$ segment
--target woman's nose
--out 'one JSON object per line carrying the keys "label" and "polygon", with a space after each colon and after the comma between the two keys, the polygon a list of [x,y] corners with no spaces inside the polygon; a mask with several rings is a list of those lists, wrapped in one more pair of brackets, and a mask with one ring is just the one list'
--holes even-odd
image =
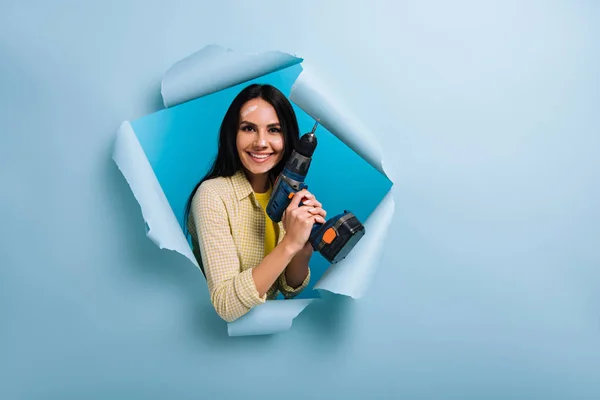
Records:
{"label": "woman's nose", "polygon": [[262,132],[259,131],[254,144],[256,145],[254,146],[260,147],[262,148],[267,146],[267,144],[266,135]]}

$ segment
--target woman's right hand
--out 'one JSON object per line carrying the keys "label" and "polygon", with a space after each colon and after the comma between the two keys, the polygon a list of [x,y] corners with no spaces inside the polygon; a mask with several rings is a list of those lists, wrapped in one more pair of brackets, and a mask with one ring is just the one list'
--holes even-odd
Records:
{"label": "woman's right hand", "polygon": [[[285,239],[294,252],[299,252],[305,246],[309,239],[312,228],[315,222],[321,223],[325,223],[326,212],[322,209],[321,205],[310,192],[304,189],[295,194],[283,215],[282,220],[286,234]],[[300,201],[306,197],[305,204],[299,207]]]}

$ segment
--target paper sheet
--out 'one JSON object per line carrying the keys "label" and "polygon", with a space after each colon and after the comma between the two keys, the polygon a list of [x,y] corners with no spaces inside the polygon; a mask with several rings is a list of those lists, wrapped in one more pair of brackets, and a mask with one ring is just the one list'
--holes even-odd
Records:
{"label": "paper sheet", "polygon": [[270,300],[258,307],[253,308],[244,316],[232,322],[228,323],[228,336],[234,336],[265,335],[286,331],[290,328],[294,319],[310,304],[316,301],[322,301],[319,299],[293,299],[284,301],[278,300]]}
{"label": "paper sheet", "polygon": [[[170,107],[234,86],[238,84],[302,62],[302,59],[285,53],[277,52],[250,55],[238,54],[218,46],[209,46],[180,61],[165,73],[162,83],[162,93],[165,106]],[[148,229],[148,237],[160,247],[176,251],[184,255],[198,267],[197,262],[158,181],[130,124],[125,121],[118,130],[113,157],[129,184],[141,207]],[[381,173],[386,176],[381,149],[375,136],[351,114],[342,110],[333,96],[326,92],[313,74],[307,74],[304,68],[290,92],[290,100],[326,128]],[[391,190],[367,220],[363,222],[368,232],[346,259],[330,268],[315,285],[315,289],[324,290],[337,294],[358,298],[363,295],[380,258],[383,244],[394,209]],[[268,301],[237,320],[228,324],[229,336],[272,334],[289,329],[294,318],[316,299],[296,299]]]}
{"label": "paper sheet", "polygon": [[113,159],[126,179],[136,199],[140,205],[146,225],[147,236],[160,248],[176,251],[188,258],[195,266],[200,268],[183,233],[146,156],[129,122],[125,120],[117,131],[113,152]]}
{"label": "paper sheet", "polygon": [[330,91],[326,89],[326,85],[319,81],[318,77],[305,66],[302,73],[295,82],[289,99],[314,118],[319,120],[321,125],[330,131],[349,147],[380,172],[387,176],[383,166],[383,156],[381,147],[375,135],[357,118],[352,114],[344,111],[341,107],[341,102],[332,95]]}
{"label": "paper sheet", "polygon": [[329,268],[315,285],[314,289],[325,290],[337,294],[345,295],[357,299],[363,296],[369,285],[382,256],[382,252],[394,211],[394,206],[391,190],[364,224],[366,231],[370,233],[364,236],[345,259]]}
{"label": "paper sheet", "polygon": [[202,49],[174,64],[164,75],[161,86],[164,107],[172,107],[181,103],[219,91],[237,84],[299,63],[303,60],[289,54],[276,51],[272,51],[259,54],[240,54],[216,45],[211,45]]}
{"label": "paper sheet", "polygon": [[[319,120],[321,124],[381,173],[389,177],[384,168],[384,162],[381,147],[375,135],[359,120],[353,115],[341,109],[340,104],[318,79],[315,75],[305,68],[292,88],[289,99],[314,118]],[[361,239],[346,259],[330,267],[316,284],[314,288],[352,297],[359,298],[363,295],[369,285],[372,276],[379,262],[383,246],[394,211],[394,203],[391,190],[364,224],[367,234]]]}

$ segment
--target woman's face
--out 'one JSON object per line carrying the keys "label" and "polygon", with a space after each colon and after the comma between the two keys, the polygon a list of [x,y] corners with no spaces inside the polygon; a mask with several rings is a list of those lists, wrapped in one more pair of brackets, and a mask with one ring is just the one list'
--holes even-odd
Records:
{"label": "woman's face", "polygon": [[238,129],[236,144],[239,156],[242,163],[248,172],[257,175],[266,173],[279,163],[283,156],[284,142],[283,134],[281,128],[275,109],[267,102],[262,99],[258,98],[249,101],[243,105],[240,111],[240,123]]}

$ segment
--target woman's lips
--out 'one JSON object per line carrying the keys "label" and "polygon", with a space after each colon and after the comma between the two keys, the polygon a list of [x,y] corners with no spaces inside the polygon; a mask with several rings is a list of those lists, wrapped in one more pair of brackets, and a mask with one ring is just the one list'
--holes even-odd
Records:
{"label": "woman's lips", "polygon": [[247,152],[247,153],[254,162],[259,163],[263,163],[270,159],[272,155],[272,153],[265,154],[257,153],[253,153]]}

